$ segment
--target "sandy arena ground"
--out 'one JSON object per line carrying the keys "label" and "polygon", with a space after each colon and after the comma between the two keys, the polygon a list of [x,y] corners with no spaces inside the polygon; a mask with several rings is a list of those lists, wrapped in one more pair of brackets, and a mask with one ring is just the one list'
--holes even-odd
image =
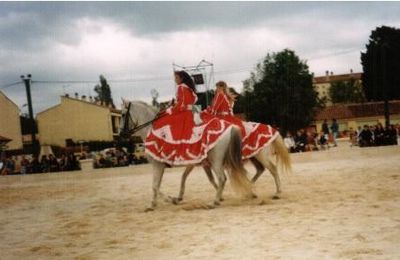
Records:
{"label": "sandy arena ground", "polygon": [[[186,201],[177,206],[161,202],[157,211],[147,213],[143,211],[149,202],[151,194],[151,171],[149,166],[142,166],[100,170],[90,172],[58,173],[23,176],[0,177],[0,259],[209,259],[213,258],[224,259],[400,259],[400,146],[372,148],[350,148],[346,145],[326,151],[292,155],[294,174],[282,177],[284,194],[280,200],[271,200],[275,187],[269,173],[263,175],[255,185],[259,199],[245,200],[236,196],[228,185],[224,193],[225,199],[221,207],[210,210],[204,207],[214,199],[214,191],[203,172],[199,169],[189,177],[186,193]],[[169,169],[165,175],[162,190],[169,195],[177,195],[181,169]],[[248,171],[255,172],[250,165]]]}

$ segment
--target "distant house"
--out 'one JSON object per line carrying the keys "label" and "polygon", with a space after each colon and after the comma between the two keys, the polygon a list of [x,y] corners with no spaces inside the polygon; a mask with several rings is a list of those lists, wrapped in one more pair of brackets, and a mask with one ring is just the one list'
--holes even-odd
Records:
{"label": "distant house", "polygon": [[71,98],[67,96],[61,96],[61,103],[37,114],[38,129],[40,136],[40,143],[43,145],[55,145],[63,147],[67,146],[67,142],[72,141],[76,143],[80,141],[114,141],[119,134],[119,128],[121,117],[121,111],[110,107],[102,106],[91,101],[87,101],[83,95],[82,99],[75,98]]}
{"label": "distant house", "polygon": [[[328,106],[317,113],[314,123],[317,129],[317,131],[321,131],[321,127],[324,119],[327,119],[330,126],[333,118],[337,119],[339,124],[339,131],[345,131],[351,129],[356,130],[358,126],[362,127],[364,125],[375,125],[379,122],[385,125],[384,110],[384,106],[383,102],[366,102],[368,103],[351,104]],[[400,123],[400,100],[390,102],[389,110],[390,114],[390,120],[391,124],[396,124]]]}
{"label": "distant house", "polygon": [[0,90],[0,135],[10,140],[7,144],[7,150],[13,150],[22,149],[23,145],[22,143],[22,139],[20,121],[20,111],[19,107],[2,92]]}
{"label": "distant house", "polygon": [[332,83],[337,82],[349,81],[353,79],[354,80],[360,83],[361,83],[361,81],[362,73],[354,73],[351,69],[350,72],[351,73],[347,74],[334,75],[333,72],[326,71],[326,72],[325,76],[322,76],[314,77],[313,82],[314,88],[317,92],[318,93],[318,97],[321,98],[326,97],[328,100],[326,104],[328,106],[332,105],[332,102],[330,101],[330,97],[329,93],[330,89]]}

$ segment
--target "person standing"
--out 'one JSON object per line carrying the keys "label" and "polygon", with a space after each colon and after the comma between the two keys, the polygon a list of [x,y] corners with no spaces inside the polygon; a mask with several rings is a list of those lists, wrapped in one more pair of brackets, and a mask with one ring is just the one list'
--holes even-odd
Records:
{"label": "person standing", "polygon": [[339,131],[339,126],[336,119],[333,119],[332,122],[331,128],[333,139],[334,146],[337,147],[337,141],[336,141]]}
{"label": "person standing", "polygon": [[[324,121],[322,125],[322,131],[324,134],[326,140],[329,140],[329,129],[327,121],[327,119],[324,119]],[[328,144],[328,149],[329,147],[329,142]]]}

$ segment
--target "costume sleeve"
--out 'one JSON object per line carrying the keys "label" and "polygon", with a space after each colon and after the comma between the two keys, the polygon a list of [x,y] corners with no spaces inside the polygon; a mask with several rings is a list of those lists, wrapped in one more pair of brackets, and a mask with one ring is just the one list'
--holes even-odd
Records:
{"label": "costume sleeve", "polygon": [[185,102],[184,93],[184,88],[181,86],[179,86],[178,89],[176,96],[176,102],[174,106],[170,108],[170,110],[166,112],[170,114],[173,113],[178,112],[184,110],[185,105],[184,100]]}
{"label": "costume sleeve", "polygon": [[210,113],[216,115],[219,110],[220,106],[221,107],[223,100],[223,93],[222,95],[219,91],[216,96],[214,98],[211,106],[209,107],[209,111]]}

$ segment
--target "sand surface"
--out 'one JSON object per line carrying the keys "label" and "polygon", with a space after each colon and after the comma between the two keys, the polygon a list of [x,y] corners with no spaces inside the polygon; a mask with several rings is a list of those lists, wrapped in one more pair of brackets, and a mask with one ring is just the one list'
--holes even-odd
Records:
{"label": "sand surface", "polygon": [[[0,259],[231,259],[400,259],[400,146],[372,148],[350,148],[345,146],[325,151],[293,155],[293,175],[282,177],[283,195],[279,201],[270,199],[275,191],[272,177],[266,172],[255,185],[259,199],[246,200],[236,196],[228,184],[224,194],[225,200],[218,209],[206,209],[205,205],[213,200],[215,194],[204,173],[199,168],[189,176],[185,201],[177,206],[161,202],[156,211],[148,213],[143,212],[151,197],[151,167],[147,165],[114,169],[95,170],[88,172],[57,173],[23,176],[0,177]],[[177,195],[182,169],[169,169],[164,176],[162,191],[170,195]],[[248,166],[249,172],[254,172],[253,167]]]}

